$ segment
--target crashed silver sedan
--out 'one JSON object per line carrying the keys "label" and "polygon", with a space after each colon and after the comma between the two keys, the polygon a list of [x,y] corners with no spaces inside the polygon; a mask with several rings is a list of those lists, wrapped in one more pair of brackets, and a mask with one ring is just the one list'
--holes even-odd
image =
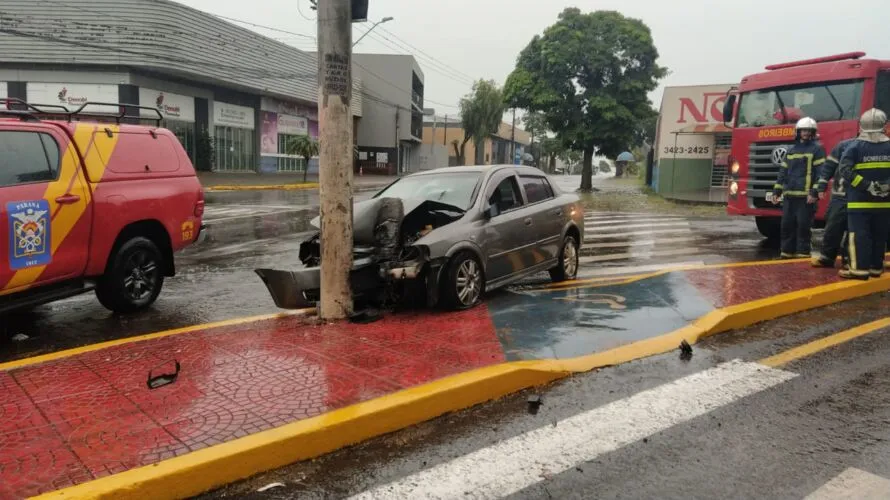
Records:
{"label": "crashed silver sedan", "polygon": [[[449,309],[468,309],[479,303],[484,293],[542,271],[548,271],[555,282],[573,279],[578,270],[580,244],[583,240],[583,211],[577,195],[561,192],[542,171],[530,166],[493,166],[450,167],[409,175],[396,180],[373,197],[354,206],[354,262],[351,274],[351,284],[356,302],[384,306],[409,302],[428,307],[439,305]],[[287,270],[256,269],[280,308],[301,308],[315,305],[319,299],[321,258],[320,238],[318,233],[301,244],[299,254],[303,269]],[[317,217],[311,224],[320,228]]]}

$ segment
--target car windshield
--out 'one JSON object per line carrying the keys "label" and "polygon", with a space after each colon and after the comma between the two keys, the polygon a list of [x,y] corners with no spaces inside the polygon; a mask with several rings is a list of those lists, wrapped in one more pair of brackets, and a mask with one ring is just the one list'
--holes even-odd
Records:
{"label": "car windshield", "polygon": [[457,207],[465,211],[472,206],[474,192],[481,176],[480,172],[449,172],[445,173],[418,175],[401,178],[379,193],[376,197],[416,198],[443,203]]}
{"label": "car windshield", "polygon": [[804,117],[811,117],[818,122],[851,119],[856,118],[859,112],[863,87],[863,81],[811,84],[806,85],[754,91],[743,94],[739,105],[738,127],[759,127],[773,125],[792,124]]}

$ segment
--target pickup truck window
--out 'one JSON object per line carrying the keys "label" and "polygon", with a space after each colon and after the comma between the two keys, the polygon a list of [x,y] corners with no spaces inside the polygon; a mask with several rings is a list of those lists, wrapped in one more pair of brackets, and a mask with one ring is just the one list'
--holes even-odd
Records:
{"label": "pickup truck window", "polygon": [[36,132],[14,131],[0,131],[0,186],[10,186],[20,184],[54,181],[59,174],[60,153],[58,144],[50,135]]}

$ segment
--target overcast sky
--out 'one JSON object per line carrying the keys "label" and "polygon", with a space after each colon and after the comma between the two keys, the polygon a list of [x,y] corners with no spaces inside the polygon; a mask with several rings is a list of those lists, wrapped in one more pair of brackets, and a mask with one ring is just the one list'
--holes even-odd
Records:
{"label": "overcast sky", "polygon": [[[370,0],[370,18],[375,21],[389,15],[395,18],[364,38],[355,51],[379,53],[410,53],[412,46],[427,54],[414,53],[425,73],[425,95],[428,107],[435,107],[437,114],[454,113],[458,99],[468,92],[472,79],[494,79],[501,85],[513,68],[517,55],[534,36],[556,21],[558,13],[573,5],[583,10],[617,10],[627,16],[641,19],[651,27],[662,65],[671,70],[663,85],[683,85],[735,83],[745,74],[761,71],[766,64],[859,50],[879,58],[890,58],[890,11],[882,1],[848,0],[841,2],[826,0],[747,0],[741,1],[693,0]],[[252,0],[248,2],[221,2],[217,0],[177,0],[182,3],[209,12],[312,36],[317,30],[309,0]],[[263,34],[304,49],[314,50],[314,40],[252,28]],[[354,40],[371,25],[354,24]],[[656,106],[661,99],[661,89],[651,96]]]}

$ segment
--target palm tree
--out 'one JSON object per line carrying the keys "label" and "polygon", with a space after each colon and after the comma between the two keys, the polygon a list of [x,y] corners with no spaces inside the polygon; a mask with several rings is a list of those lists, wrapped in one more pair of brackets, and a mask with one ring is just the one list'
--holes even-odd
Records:
{"label": "palm tree", "polygon": [[307,179],[309,162],[311,158],[317,156],[319,153],[319,143],[307,135],[301,135],[289,139],[286,148],[287,154],[300,156],[305,160],[303,182],[305,183]]}

